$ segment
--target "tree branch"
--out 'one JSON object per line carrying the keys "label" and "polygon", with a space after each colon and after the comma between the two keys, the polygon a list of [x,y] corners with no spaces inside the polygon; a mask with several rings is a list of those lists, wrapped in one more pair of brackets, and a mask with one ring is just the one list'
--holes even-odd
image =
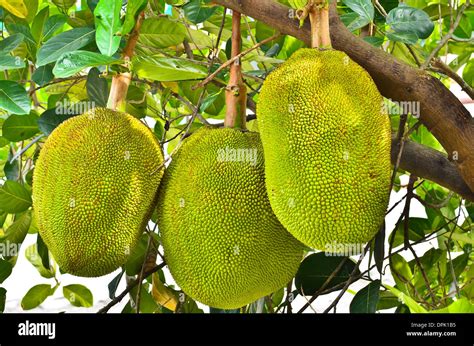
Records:
{"label": "tree branch", "polygon": [[[396,101],[420,102],[420,120],[433,134],[443,146],[448,154],[454,161],[462,177],[471,190],[474,190],[474,123],[470,114],[458,99],[437,79],[426,72],[402,63],[394,57],[380,49],[374,47],[353,35],[344,25],[338,16],[334,1],[330,9],[331,42],[334,48],[344,51],[370,74],[382,94],[386,97]],[[311,39],[309,21],[300,29],[298,21],[290,16],[292,10],[287,7],[272,0],[213,0],[214,3],[239,11],[261,21],[285,34],[291,35],[309,44]]]}

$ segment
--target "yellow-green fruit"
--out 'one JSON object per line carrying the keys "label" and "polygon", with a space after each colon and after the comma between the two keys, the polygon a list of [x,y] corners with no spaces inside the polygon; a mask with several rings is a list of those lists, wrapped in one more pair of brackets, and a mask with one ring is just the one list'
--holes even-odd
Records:
{"label": "yellow-green fruit", "polygon": [[175,280],[185,293],[204,304],[217,308],[230,309],[241,307],[275,291],[284,286],[295,274],[303,255],[302,245],[287,232],[274,216],[265,190],[263,152],[258,134],[234,129],[204,129],[199,130],[183,143],[166,172],[159,190],[158,209],[158,223],[161,234],[166,262]]}
{"label": "yellow-green fruit", "polygon": [[313,248],[339,253],[343,244],[360,244],[369,241],[379,230],[388,204],[390,180],[390,147],[391,139],[389,118],[383,108],[383,99],[367,72],[349,58],[345,53],[333,50],[301,49],[268,77],[261,90],[257,109],[259,130],[264,148],[266,168],[267,189],[272,208],[280,221],[290,233],[303,243]]}
{"label": "yellow-green fruit", "polygon": [[48,138],[37,160],[33,178],[33,203],[40,234],[62,270],[78,276],[91,277],[104,275],[111,272],[124,263],[144,229],[153,206],[162,174],[163,153],[152,132],[137,119],[127,114],[97,108],[82,115],[71,118],[58,126]]}

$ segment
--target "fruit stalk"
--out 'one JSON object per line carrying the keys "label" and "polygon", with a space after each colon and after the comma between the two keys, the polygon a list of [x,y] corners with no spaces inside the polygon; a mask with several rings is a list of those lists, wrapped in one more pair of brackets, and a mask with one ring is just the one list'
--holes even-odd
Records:
{"label": "fruit stalk", "polygon": [[[229,82],[226,88],[226,103],[227,109],[224,123],[224,127],[246,129],[246,113],[247,89],[242,78],[241,63],[241,59],[237,58],[230,66],[230,77]],[[232,44],[231,59],[237,57],[241,52],[241,13],[233,10],[232,21]]]}
{"label": "fruit stalk", "polygon": [[309,0],[307,7],[307,11],[310,19],[311,25],[311,48],[331,48],[331,43],[329,27],[329,0]]}

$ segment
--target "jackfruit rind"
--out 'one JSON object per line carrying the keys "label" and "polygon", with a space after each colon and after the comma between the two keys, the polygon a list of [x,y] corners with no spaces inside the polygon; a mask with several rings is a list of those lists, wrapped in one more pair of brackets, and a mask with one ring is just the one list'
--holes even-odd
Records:
{"label": "jackfruit rind", "polygon": [[59,125],[48,138],[41,151],[35,167],[33,181],[33,203],[41,236],[63,271],[78,276],[93,277],[104,275],[113,271],[124,263],[143,232],[150,213],[153,209],[158,188],[163,172],[163,155],[159,144],[150,130],[137,119],[127,114],[104,109],[96,108],[82,115],[71,118]]}
{"label": "jackfruit rind", "polygon": [[212,307],[226,309],[239,308],[275,291],[284,286],[295,275],[303,255],[302,245],[285,230],[273,214],[265,190],[263,152],[258,134],[234,129],[214,129],[202,128],[187,139],[174,157],[166,172],[159,190],[157,218],[163,244],[165,259],[177,284],[192,298]]}
{"label": "jackfruit rind", "polygon": [[265,154],[267,189],[272,208],[284,227],[299,240],[310,247],[331,252],[340,252],[341,244],[351,246],[369,241],[378,231],[384,218],[388,202],[391,170],[390,157],[391,136],[389,119],[383,107],[383,99],[367,72],[342,52],[334,50],[301,49],[266,78],[260,93],[257,110],[257,120]]}

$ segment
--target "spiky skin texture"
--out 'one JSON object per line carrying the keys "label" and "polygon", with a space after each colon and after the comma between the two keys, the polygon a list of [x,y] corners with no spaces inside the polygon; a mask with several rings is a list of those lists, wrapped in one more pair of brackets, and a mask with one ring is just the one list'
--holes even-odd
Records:
{"label": "spiky skin texture", "polygon": [[272,208],[280,221],[290,233],[303,243],[312,248],[334,252],[341,252],[332,245],[366,243],[377,233],[383,221],[388,202],[391,170],[390,157],[391,134],[389,118],[383,109],[383,99],[367,72],[349,58],[345,53],[333,50],[301,49],[277,69],[269,75],[261,90],[258,105],[258,125],[265,153],[267,188]]}
{"label": "spiky skin texture", "polygon": [[[303,255],[303,246],[286,231],[273,214],[265,189],[263,151],[258,134],[234,129],[204,129],[199,130],[186,140],[168,167],[159,190],[158,207],[158,223],[161,234],[166,262],[175,280],[184,292],[196,300],[213,307],[225,309],[239,308],[275,291],[284,286],[295,274]],[[232,156],[222,155],[226,148],[251,150],[255,159],[235,161]]]}
{"label": "spiky skin texture", "polygon": [[112,272],[124,263],[144,229],[150,213],[153,209],[159,184],[163,174],[163,155],[159,144],[151,131],[138,120],[127,114],[97,108],[89,112],[69,119],[56,128],[48,138],[41,151],[34,170],[33,185],[34,210],[36,215],[40,234],[62,270],[74,275],[86,277],[96,277]]}

